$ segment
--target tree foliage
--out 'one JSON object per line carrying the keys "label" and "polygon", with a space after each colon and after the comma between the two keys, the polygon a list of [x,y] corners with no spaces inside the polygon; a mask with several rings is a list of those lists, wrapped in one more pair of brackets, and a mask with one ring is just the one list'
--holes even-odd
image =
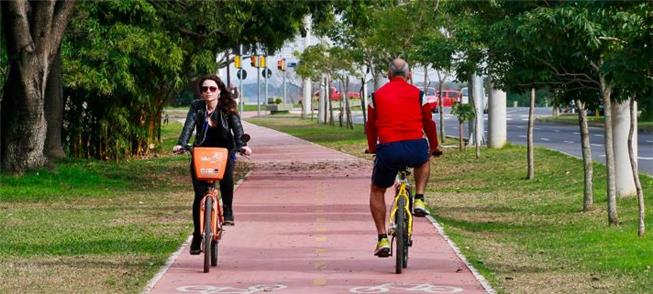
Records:
{"label": "tree foliage", "polygon": [[230,60],[215,61],[217,54],[240,44],[261,47],[272,52],[300,31],[302,16],[312,12],[319,18],[322,7],[330,5],[328,2],[270,1],[156,1],[136,0],[120,1],[82,2],[68,32],[63,49],[67,103],[65,117],[65,136],[67,149],[75,156],[114,159],[130,156],[147,155],[152,147],[156,147],[160,125],[160,118],[165,101],[183,91],[195,92],[192,81],[199,76],[216,72],[219,67],[225,67]]}

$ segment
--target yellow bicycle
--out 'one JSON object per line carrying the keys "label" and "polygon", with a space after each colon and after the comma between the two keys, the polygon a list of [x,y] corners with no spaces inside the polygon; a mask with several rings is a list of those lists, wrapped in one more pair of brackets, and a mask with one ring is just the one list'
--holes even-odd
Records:
{"label": "yellow bicycle", "polygon": [[391,256],[393,251],[396,259],[396,265],[395,272],[398,274],[402,273],[402,269],[407,267],[408,259],[408,250],[411,245],[412,247],[413,215],[412,211],[413,209],[414,196],[411,191],[412,187],[408,179],[410,172],[405,166],[399,169],[398,182],[396,185],[396,192],[388,221],[389,223],[389,232],[392,237]]}

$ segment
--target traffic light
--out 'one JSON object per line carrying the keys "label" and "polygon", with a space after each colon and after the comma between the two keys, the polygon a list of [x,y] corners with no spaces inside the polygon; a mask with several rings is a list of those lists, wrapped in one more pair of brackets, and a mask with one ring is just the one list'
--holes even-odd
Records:
{"label": "traffic light", "polygon": [[259,55],[259,67],[262,68],[266,68],[266,57],[265,55],[261,55],[260,57]]}
{"label": "traffic light", "polygon": [[284,58],[277,60],[277,67],[279,71],[285,71],[286,67],[285,60],[285,58]]}
{"label": "traffic light", "polygon": [[234,59],[234,62],[235,68],[240,69],[241,67],[241,57],[240,55],[236,55]]}
{"label": "traffic light", "polygon": [[252,55],[251,57],[250,55],[251,66],[255,68],[258,67],[258,62],[257,62],[258,60],[257,59],[258,57],[254,55]]}

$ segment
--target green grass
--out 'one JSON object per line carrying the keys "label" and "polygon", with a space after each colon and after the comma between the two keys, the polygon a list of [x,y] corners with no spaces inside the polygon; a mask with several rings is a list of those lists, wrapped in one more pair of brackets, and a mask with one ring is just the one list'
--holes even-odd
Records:
{"label": "green grass", "polygon": [[[52,170],[33,171],[19,177],[0,175],[0,262],[0,293],[21,292],[71,292],[132,293],[140,291],[146,283],[188,236],[192,231],[191,208],[193,194],[189,176],[189,156],[173,156],[169,153],[181,129],[181,124],[172,122],[162,130],[163,145],[158,146],[159,153],[147,159],[110,162],[83,160],[70,160],[61,162]],[[247,168],[241,162],[237,167],[237,178],[242,177]]]}
{"label": "green grass", "polygon": [[[481,159],[475,159],[473,148],[461,153],[455,148],[446,149],[444,156],[432,162],[431,178],[427,191],[427,201],[436,218],[474,266],[478,268],[500,293],[648,293],[653,282],[653,215],[647,214],[648,235],[640,239],[637,235],[637,203],[635,197],[618,199],[618,211],[621,225],[617,227],[607,225],[605,186],[605,166],[594,164],[594,210],[582,213],[583,181],[582,161],[557,152],[538,148],[535,153],[536,179],[526,180],[526,148],[522,146],[508,146],[502,149],[482,149]],[[362,154],[366,144],[362,130],[358,129],[352,131],[335,127],[318,125],[314,122],[288,117],[257,118],[250,121],[364,158],[370,158]],[[653,211],[653,178],[641,176],[648,212]]]}

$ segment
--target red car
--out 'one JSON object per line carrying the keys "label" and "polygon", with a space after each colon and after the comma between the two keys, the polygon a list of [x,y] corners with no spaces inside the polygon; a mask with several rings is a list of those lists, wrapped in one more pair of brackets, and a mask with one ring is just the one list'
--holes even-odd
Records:
{"label": "red car", "polygon": [[[456,102],[460,102],[461,96],[461,92],[457,90],[450,89],[446,90],[443,90],[443,97],[442,99],[443,103],[443,107],[450,107]],[[431,105],[433,112],[437,112],[439,105],[439,96],[436,90],[432,88],[428,88],[425,96],[427,103]]]}
{"label": "red car", "polygon": [[[342,97],[342,93],[338,91],[335,87],[331,87],[330,91],[330,100],[335,101],[339,101]],[[359,92],[354,91],[351,91],[347,92],[347,97],[351,99],[360,99],[360,95]],[[314,97],[319,97],[320,93],[320,91],[315,91],[313,94]]]}

